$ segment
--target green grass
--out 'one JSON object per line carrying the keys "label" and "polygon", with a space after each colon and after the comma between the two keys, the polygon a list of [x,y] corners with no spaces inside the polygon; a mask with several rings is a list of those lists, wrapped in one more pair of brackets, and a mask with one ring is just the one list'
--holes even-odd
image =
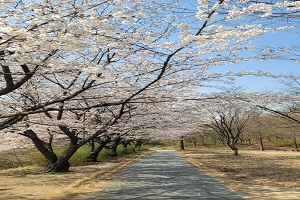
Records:
{"label": "green grass", "polygon": [[[126,149],[121,145],[120,144],[117,148],[117,152],[118,156],[124,155],[132,153],[134,153],[133,147],[132,146],[128,146]],[[112,151],[112,150],[104,148],[99,154],[98,159],[99,160],[104,159],[111,158],[113,154]]]}
{"label": "green grass", "polygon": [[[294,143],[293,140],[274,140],[269,143],[271,143],[276,146],[279,147],[294,147]],[[300,141],[297,141],[297,144],[299,148],[300,146]]]}
{"label": "green grass", "polygon": [[[69,161],[72,166],[77,165],[79,165],[86,162],[86,158],[88,154],[89,149],[90,148],[86,145],[78,149],[75,154],[71,157]],[[33,151],[35,152],[30,153],[26,156],[30,159],[33,165],[42,166],[46,166],[46,160],[43,155],[39,152],[37,151]],[[127,154],[134,153],[133,148],[132,146],[128,146],[126,149],[121,145],[120,144],[117,148],[117,152],[118,156],[126,155]],[[99,154],[98,159],[99,160],[107,159],[112,157],[113,154],[111,150],[109,149],[104,148]],[[62,154],[65,149],[66,148],[59,148],[54,150],[56,154],[58,157]]]}
{"label": "green grass", "polygon": [[30,160],[26,157],[28,155],[28,151],[24,150],[13,150],[9,151],[6,151],[0,152],[0,170],[7,169],[15,168],[24,166],[29,165],[31,164]]}
{"label": "green grass", "polygon": [[34,150],[34,151],[28,154],[29,155],[25,155],[31,162],[31,164],[38,166],[46,166],[47,162],[46,164],[46,160],[42,154],[36,150]]}
{"label": "green grass", "polygon": [[[10,171],[3,171],[4,174],[9,175],[20,175],[20,176],[28,174],[33,174],[37,169],[41,170],[45,167],[47,163],[45,158],[40,152],[36,150],[29,151],[24,151],[18,152],[17,159],[15,155],[9,152],[3,153],[0,156],[0,170],[4,170],[8,169]],[[89,149],[88,144],[76,150],[78,151],[71,157],[70,162],[71,166],[82,165],[86,163],[86,159]],[[122,145],[118,145],[117,152],[118,156],[123,156],[129,154],[134,153],[134,150],[132,146],[129,146],[125,149]],[[112,151],[108,149],[103,149],[98,156],[98,160],[103,160],[112,158]],[[58,157],[60,156],[66,148],[58,148],[54,150]],[[147,149],[147,147],[142,147],[140,150],[142,151]]]}

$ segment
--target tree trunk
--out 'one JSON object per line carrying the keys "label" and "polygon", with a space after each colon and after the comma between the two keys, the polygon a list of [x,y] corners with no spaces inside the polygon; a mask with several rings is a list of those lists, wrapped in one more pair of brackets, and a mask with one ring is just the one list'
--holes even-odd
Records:
{"label": "tree trunk", "polygon": [[193,141],[193,147],[196,147],[197,143],[197,141]]}
{"label": "tree trunk", "polygon": [[293,140],[294,146],[294,150],[295,152],[299,152],[299,149],[298,148],[296,135],[294,135]]}
{"label": "tree trunk", "polygon": [[128,143],[124,142],[123,144],[124,152],[127,153],[128,151]]}
{"label": "tree trunk", "polygon": [[94,140],[89,142],[90,149],[89,154],[86,158],[86,161],[89,162],[98,162],[97,158],[99,155],[99,154],[101,151],[110,140],[111,139],[106,139],[108,140],[100,141],[99,140],[99,145],[96,149],[95,146],[95,142]]}
{"label": "tree trunk", "polygon": [[53,164],[48,166],[47,168],[47,172],[69,172],[70,163],[68,161],[64,161],[59,159],[56,163]]}
{"label": "tree trunk", "polygon": [[118,156],[117,151],[117,146],[118,146],[114,141],[114,143],[111,150],[112,150],[112,152],[111,156],[113,157],[117,157]]}
{"label": "tree trunk", "polygon": [[95,151],[95,139],[93,139],[88,142],[89,148],[89,154],[91,154],[91,152]]}
{"label": "tree trunk", "polygon": [[98,155],[96,155],[95,149],[96,151],[95,144],[95,140],[93,139],[88,142],[89,148],[89,153],[87,157],[86,158],[86,162],[97,162],[97,159]]}
{"label": "tree trunk", "polygon": [[69,172],[69,169],[70,165],[69,160],[74,154],[78,149],[81,146],[77,145],[71,145],[66,149],[58,159],[57,162],[53,163],[52,165],[48,166],[47,171],[48,172]]}
{"label": "tree trunk", "polygon": [[52,139],[53,138],[49,138],[49,143],[45,142],[40,139],[39,138],[34,131],[30,130],[27,130],[20,134],[27,137],[31,139],[31,140],[40,153],[42,153],[45,158],[47,162],[47,168],[52,165],[58,161],[58,158],[54,152],[52,148],[52,143],[51,145]]}
{"label": "tree trunk", "polygon": [[263,141],[261,140],[259,140],[260,147],[260,151],[265,151],[264,144],[263,146]]}
{"label": "tree trunk", "polygon": [[113,157],[117,157],[118,156],[117,152],[117,148],[120,142],[120,138],[117,138],[115,141],[114,140],[111,148],[112,152],[111,156]]}
{"label": "tree trunk", "polygon": [[[58,158],[54,152],[53,151],[50,143],[47,143],[39,139],[35,132],[31,130],[27,130],[20,134],[30,138],[38,150],[43,154],[47,161],[47,165],[46,170],[48,172],[65,172],[69,171],[70,164],[68,161],[70,158],[77,150],[80,146],[76,145],[72,145],[67,149],[64,151],[62,155]],[[52,141],[51,137],[49,141]]]}
{"label": "tree trunk", "polygon": [[[135,153],[137,148],[139,152],[140,151],[142,146],[143,145],[145,141],[141,139],[138,139],[134,141],[134,145],[133,150]],[[172,141],[172,147],[173,145],[173,139]]]}
{"label": "tree trunk", "polygon": [[233,155],[238,155],[238,148],[235,148],[233,151]]}
{"label": "tree trunk", "polygon": [[180,150],[185,150],[184,143],[183,136],[181,136],[180,145]]}
{"label": "tree trunk", "polygon": [[244,143],[244,138],[240,137],[239,142],[240,140],[240,145],[243,145]]}
{"label": "tree trunk", "polygon": [[233,155],[237,156],[238,154],[238,148],[235,147],[231,150],[233,150]]}
{"label": "tree trunk", "polygon": [[128,144],[130,147],[131,141],[126,141],[126,140],[122,142],[123,147],[124,149],[124,151],[127,155],[128,151]]}
{"label": "tree trunk", "polygon": [[263,144],[263,140],[260,130],[259,133],[259,141],[260,147],[260,151],[265,151],[265,149]]}
{"label": "tree trunk", "polygon": [[228,143],[228,145],[233,152],[233,155],[236,155],[237,157],[238,153],[238,148],[235,147],[235,143],[231,142],[232,143]]}

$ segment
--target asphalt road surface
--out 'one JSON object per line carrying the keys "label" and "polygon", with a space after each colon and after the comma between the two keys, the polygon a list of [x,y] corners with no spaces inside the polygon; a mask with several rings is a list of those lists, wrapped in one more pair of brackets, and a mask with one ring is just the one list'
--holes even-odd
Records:
{"label": "asphalt road surface", "polygon": [[185,200],[189,199],[194,200],[202,199],[209,200],[242,200],[243,198],[239,196],[220,183],[197,168],[188,163],[181,157],[177,155],[175,151],[158,151],[153,154],[144,157],[140,161],[130,165],[123,171],[116,174],[109,184],[108,183],[102,191],[86,198],[90,200],[122,200],[163,199],[178,199]]}

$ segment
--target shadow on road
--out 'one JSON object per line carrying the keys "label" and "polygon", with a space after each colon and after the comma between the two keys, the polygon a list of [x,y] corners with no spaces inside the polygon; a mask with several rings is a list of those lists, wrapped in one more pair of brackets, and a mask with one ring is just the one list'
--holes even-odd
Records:
{"label": "shadow on road", "polygon": [[227,199],[234,200],[242,200],[242,198],[200,170],[186,162],[184,159],[177,155],[175,151],[158,151],[155,153],[147,156],[143,158],[138,162],[128,166],[128,168],[122,172],[116,174],[111,182],[101,192],[87,195],[84,199],[95,200],[122,200],[159,199],[195,199],[218,199],[223,200]]}

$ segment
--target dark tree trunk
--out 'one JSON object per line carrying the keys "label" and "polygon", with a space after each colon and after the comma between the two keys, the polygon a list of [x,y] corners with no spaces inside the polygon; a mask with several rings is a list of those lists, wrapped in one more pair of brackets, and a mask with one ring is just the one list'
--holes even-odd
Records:
{"label": "dark tree trunk", "polygon": [[[33,142],[37,149],[43,154],[47,161],[47,165],[46,170],[48,172],[65,172],[69,171],[70,164],[68,161],[71,156],[76,152],[79,147],[80,146],[71,146],[66,150],[63,153],[59,158],[55,154],[52,149],[51,142],[47,143],[39,139],[35,132],[31,130],[27,130],[20,134],[30,138]],[[49,141],[53,141],[51,137]]]}
{"label": "dark tree trunk", "polygon": [[244,143],[244,138],[239,138],[240,144],[241,145],[245,144]]}
{"label": "dark tree trunk", "polygon": [[[197,143],[197,141],[193,141],[193,147],[196,147]],[[204,142],[203,143],[204,145]]]}
{"label": "dark tree trunk", "polygon": [[[98,153],[97,155],[96,150],[97,149],[99,148],[95,148],[95,143],[94,139],[88,142],[89,148],[89,153],[87,157],[86,158],[86,162],[97,162]],[[100,152],[102,149],[99,151]]]}
{"label": "dark tree trunk", "polygon": [[127,149],[128,145],[125,141],[125,143],[123,143],[123,147],[126,154],[128,151]]}
{"label": "dark tree trunk", "polygon": [[111,156],[113,157],[117,157],[118,156],[117,151],[117,146],[118,146],[116,142],[114,142],[111,149],[112,151]]}
{"label": "dark tree trunk", "polygon": [[260,151],[265,151],[265,149],[263,143],[263,139],[260,131],[259,133],[259,141],[260,147]]}
{"label": "dark tree trunk", "polygon": [[237,157],[238,153],[238,148],[236,147],[234,142],[230,142],[232,143],[228,143],[228,145],[233,152],[233,155],[236,155]]}
{"label": "dark tree trunk", "polygon": [[93,152],[95,151],[95,139],[93,139],[88,142],[89,148],[89,155]]}
{"label": "dark tree trunk", "polygon": [[69,160],[76,152],[81,146],[85,144],[85,142],[82,142],[78,143],[78,139],[79,139],[76,134],[76,130],[74,130],[70,131],[67,127],[63,126],[59,126],[60,130],[61,130],[65,133],[64,134],[68,136],[70,140],[70,144],[69,146],[62,154],[55,163],[48,167],[48,172],[68,172],[69,170],[70,165]]}
{"label": "dark tree trunk", "polygon": [[128,153],[128,145],[130,145],[130,141],[125,141],[127,140],[123,141],[122,143],[124,150],[125,153]]}
{"label": "dark tree trunk", "polygon": [[135,153],[137,148],[139,152],[140,150],[140,149],[143,144],[143,140],[138,139],[138,141],[137,139],[134,143],[134,147],[133,150]]}
{"label": "dark tree trunk", "polygon": [[261,140],[259,140],[260,147],[260,151],[265,151],[264,144],[263,146],[263,141]]}
{"label": "dark tree trunk", "polygon": [[181,136],[180,145],[180,150],[185,150],[184,143],[183,136]]}
{"label": "dark tree trunk", "polygon": [[99,139],[98,144],[99,142],[99,145],[96,149],[95,146],[95,141],[93,140],[90,141],[89,144],[90,147],[89,154],[86,158],[86,161],[89,162],[96,162],[98,161],[97,158],[99,155],[99,154],[101,151],[105,146],[109,141],[110,143],[110,138],[108,138],[104,140]]}
{"label": "dark tree trunk", "polygon": [[47,172],[69,172],[70,163],[67,161],[58,160],[57,162],[53,164],[48,166],[47,168]]}
{"label": "dark tree trunk", "polygon": [[299,152],[298,146],[297,143],[297,139],[295,135],[294,134],[293,140],[294,146],[294,150],[295,152]]}
{"label": "dark tree trunk", "polygon": [[47,162],[47,167],[51,166],[52,165],[58,161],[58,158],[54,152],[52,148],[52,137],[49,138],[49,143],[45,142],[40,139],[39,138],[34,131],[30,130],[27,130],[20,134],[27,137],[31,139],[35,146],[39,151],[41,153],[42,153],[45,158]]}
{"label": "dark tree trunk", "polygon": [[58,159],[57,162],[56,162],[51,165],[47,167],[47,172],[68,172],[69,170],[70,165],[69,160],[80,147],[79,145],[75,145],[73,146],[69,146],[62,154]]}
{"label": "dark tree trunk", "polygon": [[138,149],[139,152],[141,149],[142,144],[140,143],[136,145],[135,149]]}
{"label": "dark tree trunk", "polygon": [[233,155],[236,155],[237,157],[238,153],[238,148],[234,148],[233,151]]}
{"label": "dark tree trunk", "polygon": [[118,156],[117,152],[117,148],[119,144],[121,139],[119,138],[118,138],[114,140],[111,147],[112,152],[111,156],[113,157],[117,157]]}
{"label": "dark tree trunk", "polygon": [[78,138],[76,135],[75,130],[70,131],[66,126],[59,126],[60,130],[66,135],[68,136],[70,140],[70,144],[69,146],[62,154],[58,159],[57,162],[54,163],[47,167],[47,172],[68,172],[69,170],[70,165],[69,160],[74,154],[74,153],[82,146],[77,144],[78,140]]}

